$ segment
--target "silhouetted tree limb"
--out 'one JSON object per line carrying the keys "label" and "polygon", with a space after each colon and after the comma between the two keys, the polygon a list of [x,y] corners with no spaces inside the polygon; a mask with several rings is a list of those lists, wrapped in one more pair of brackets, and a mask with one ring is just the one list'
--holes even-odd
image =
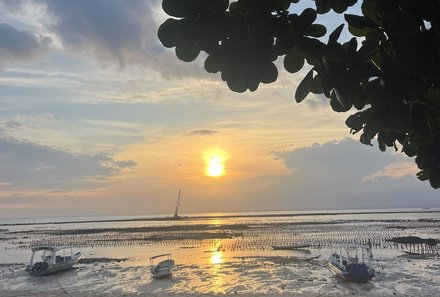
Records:
{"label": "silhouetted tree limb", "polygon": [[158,36],[165,47],[175,47],[177,58],[187,62],[193,61],[201,51],[206,52],[205,69],[211,73],[221,73],[221,77],[233,92],[255,91],[261,83],[273,83],[279,74],[274,62],[279,57],[284,57],[284,68],[291,73],[299,72],[307,62],[312,68],[297,87],[295,98],[297,102],[303,101],[309,93],[322,94],[327,97],[333,110],[339,112],[346,112],[354,108],[360,110],[347,118],[346,123],[353,134],[361,132],[360,141],[371,146],[372,139],[376,138],[381,151],[385,151],[386,147],[400,148],[406,155],[415,158],[420,171],[417,176],[422,180],[429,180],[433,188],[440,188],[440,0],[362,0],[362,15],[345,14],[344,19],[353,38],[342,44],[338,40],[344,25],[339,26],[329,36],[326,44],[319,39],[327,34],[327,27],[315,23],[317,14],[325,14],[331,10],[340,14],[346,11],[348,7],[356,4],[357,0],[315,0],[315,9],[307,8],[299,15],[288,10],[300,0],[240,0],[230,2],[226,0],[163,0],[163,10],[172,17],[159,26]]}

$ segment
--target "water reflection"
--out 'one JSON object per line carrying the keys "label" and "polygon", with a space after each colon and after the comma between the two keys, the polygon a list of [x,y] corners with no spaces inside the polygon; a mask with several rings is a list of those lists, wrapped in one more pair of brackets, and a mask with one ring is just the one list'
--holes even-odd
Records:
{"label": "water reflection", "polygon": [[217,251],[217,250],[213,252],[210,258],[210,263],[214,265],[220,264],[224,262],[223,253],[222,251]]}
{"label": "water reflection", "polygon": [[220,219],[214,218],[216,219],[212,219],[208,222],[212,225],[215,226],[219,226],[222,222]]}
{"label": "water reflection", "polygon": [[224,261],[224,251],[221,250],[222,241],[220,240],[214,242],[211,249],[212,251],[211,257],[209,258],[211,279],[210,285],[211,289],[214,293],[219,293],[224,292],[224,284],[225,286],[224,273],[225,273],[223,265]]}

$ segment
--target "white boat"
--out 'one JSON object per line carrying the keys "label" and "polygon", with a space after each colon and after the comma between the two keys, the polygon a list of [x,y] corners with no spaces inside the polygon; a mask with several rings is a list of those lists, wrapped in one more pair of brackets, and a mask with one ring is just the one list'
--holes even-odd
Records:
{"label": "white boat", "polygon": [[[174,268],[175,264],[174,260],[172,258],[170,253],[166,254],[163,254],[151,257],[150,258],[150,271],[153,278],[161,278],[169,276],[172,274],[172,269]],[[160,259],[164,259],[165,260],[160,260]]]}
{"label": "white boat", "polygon": [[[72,247],[55,247],[46,246],[42,247],[35,247],[31,249],[33,253],[29,265],[27,265],[26,269],[31,275],[35,275],[39,276],[46,275],[65,270],[71,268],[76,264],[77,264],[81,257],[81,253],[79,252],[73,253]],[[39,256],[41,260],[36,260]]]}
{"label": "white boat", "polygon": [[330,269],[337,275],[345,281],[358,282],[368,282],[375,276],[374,269],[371,269],[371,265],[370,261],[371,255],[371,250],[368,246],[353,244],[341,244],[334,247],[328,261]]}

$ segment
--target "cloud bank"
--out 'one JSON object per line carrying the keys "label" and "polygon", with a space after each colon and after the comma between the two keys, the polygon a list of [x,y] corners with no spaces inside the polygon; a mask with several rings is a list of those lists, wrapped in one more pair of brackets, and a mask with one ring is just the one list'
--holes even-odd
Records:
{"label": "cloud bank", "polygon": [[[438,205],[438,193],[427,184],[417,179],[415,175],[417,171],[407,157],[401,154],[395,154],[390,151],[380,152],[377,147],[372,147],[361,144],[355,140],[347,138],[341,141],[319,144],[291,151],[277,152],[273,154],[292,171],[292,175],[274,182],[267,192],[262,194],[257,203],[262,203],[267,209],[277,209],[277,206],[283,205],[287,208],[294,209],[337,209],[391,207],[419,207],[423,206],[432,207]],[[263,197],[271,197],[270,202]]]}
{"label": "cloud bank", "polygon": [[123,170],[137,165],[132,161],[115,161],[110,157],[102,154],[88,155],[82,155],[60,150],[54,148],[12,138],[0,136],[0,163],[3,167],[0,171],[0,183],[5,184],[17,189],[51,189],[78,190],[93,187],[98,181],[117,174]]}
{"label": "cloud bank", "polygon": [[37,36],[28,31],[21,31],[5,23],[0,23],[0,65],[6,62],[31,60],[40,57],[48,51],[48,47],[51,42],[50,38],[41,35]]}
{"label": "cloud bank", "polygon": [[[6,24],[0,25],[0,52],[5,59],[23,60],[39,56],[46,52],[51,39],[47,37],[43,37],[42,33],[52,36],[55,43],[60,46],[62,51],[72,53],[78,56],[87,56],[105,65],[117,64],[121,67],[135,66],[152,70],[167,78],[201,77],[207,75],[197,63],[188,64],[177,59],[173,51],[163,47],[157,37],[157,30],[161,22],[160,8],[161,0],[132,0],[128,1],[114,0],[37,0],[33,1],[23,0],[0,2],[0,12],[14,15],[21,25],[23,15],[31,17],[34,24],[31,28],[37,32],[20,31]],[[2,45],[5,51],[1,53]]]}
{"label": "cloud bank", "polygon": [[99,61],[110,62],[117,62],[122,67],[129,65],[135,65],[143,67],[147,66],[159,72],[165,77],[180,77],[198,75],[202,74],[201,68],[194,64],[185,64],[177,59],[173,53],[162,46],[157,37],[158,24],[154,9],[161,3],[157,0],[132,0],[128,1],[112,0],[77,0],[73,1],[67,0],[40,0],[45,4],[50,21],[46,25],[48,29],[56,34],[65,48],[70,51],[82,55],[89,55]]}

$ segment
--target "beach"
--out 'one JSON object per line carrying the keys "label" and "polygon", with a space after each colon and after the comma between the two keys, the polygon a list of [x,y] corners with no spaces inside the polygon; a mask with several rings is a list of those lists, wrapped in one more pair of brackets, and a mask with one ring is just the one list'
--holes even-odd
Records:
{"label": "beach", "polygon": [[[32,292],[2,292],[2,294],[5,293],[4,297],[26,297],[30,295],[37,297],[54,297],[65,296],[88,297],[117,297],[121,296],[130,297],[134,296],[149,297],[209,297],[214,296],[209,294],[153,294],[149,293],[137,294],[104,294],[92,292],[88,293],[82,292],[78,292],[66,293],[62,291],[57,291],[40,293],[36,293]],[[320,294],[314,295],[306,294],[288,293],[286,294],[275,295],[273,294],[268,295],[266,294],[226,294],[218,295],[216,296],[229,297],[234,297],[238,296],[249,297],[264,297],[271,296],[294,297],[328,297],[326,296],[343,297],[348,295],[341,293],[338,295],[332,295]],[[400,297],[413,297],[417,295],[404,295],[396,294],[394,295],[375,295],[381,297],[393,296]],[[434,297],[439,296],[438,293],[433,293],[430,295],[421,295],[419,296]],[[370,295],[362,295],[362,293],[353,293],[350,295],[361,297]]]}
{"label": "beach", "polygon": [[[80,222],[24,224],[3,224],[0,228],[0,295],[6,297],[31,295],[36,296],[199,296],[267,296],[271,295],[294,296],[406,296],[440,296],[440,261],[437,246],[429,250],[425,244],[405,244],[393,242],[393,238],[415,236],[439,240],[439,213],[435,212],[394,213],[380,213],[289,216],[188,218],[180,220],[141,220]],[[328,269],[327,260],[331,252],[331,246],[343,242],[362,244],[371,243],[373,255],[371,264],[377,273],[373,281],[363,284],[343,282]],[[37,245],[70,245],[81,251],[83,257],[75,268],[45,277],[30,276],[24,270],[31,254],[30,247]],[[158,280],[151,278],[149,268],[149,256],[170,252],[176,262],[172,277]],[[308,243],[308,247],[295,250],[274,250],[271,246]]]}

